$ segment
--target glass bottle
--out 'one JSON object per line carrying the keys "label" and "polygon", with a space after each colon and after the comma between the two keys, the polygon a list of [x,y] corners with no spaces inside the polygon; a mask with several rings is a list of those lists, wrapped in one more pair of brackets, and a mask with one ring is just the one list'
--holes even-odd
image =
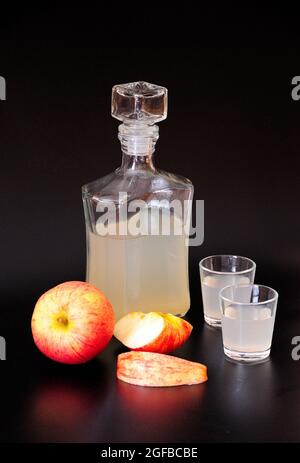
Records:
{"label": "glass bottle", "polygon": [[137,311],[145,312],[158,311],[183,316],[190,307],[188,272],[188,239],[193,186],[186,178],[165,172],[156,168],[153,161],[153,155],[158,135],[158,126],[154,124],[167,118],[167,88],[143,82],[135,82],[112,87],[112,116],[123,122],[119,127],[119,136],[122,152],[122,162],[120,167],[111,173],[82,187],[86,226],[87,254],[87,269],[86,280],[105,293],[113,306],[117,320],[128,312]]}

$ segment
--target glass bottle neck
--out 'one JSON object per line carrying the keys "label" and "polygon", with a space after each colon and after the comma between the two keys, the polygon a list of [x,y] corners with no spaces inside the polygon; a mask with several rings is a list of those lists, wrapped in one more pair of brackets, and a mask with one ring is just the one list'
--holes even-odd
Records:
{"label": "glass bottle neck", "polygon": [[139,171],[146,170],[151,171],[155,171],[155,167],[153,161],[153,153],[148,153],[147,155],[139,156],[133,155],[129,155],[123,151],[122,156],[122,161],[121,168],[122,170]]}
{"label": "glass bottle neck", "polygon": [[150,126],[145,124],[138,123],[124,124],[119,125],[119,132],[118,137],[121,143],[121,148],[123,153],[121,169],[136,171],[143,170],[154,171],[155,169],[153,162],[153,154],[155,149],[155,145],[158,138],[158,127],[155,125]]}

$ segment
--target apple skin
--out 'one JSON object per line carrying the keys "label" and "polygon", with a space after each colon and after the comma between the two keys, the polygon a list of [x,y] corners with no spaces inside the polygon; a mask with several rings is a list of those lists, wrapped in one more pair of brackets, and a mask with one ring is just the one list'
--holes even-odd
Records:
{"label": "apple skin", "polygon": [[34,342],[41,352],[52,360],[67,364],[77,364],[87,362],[100,353],[112,338],[115,320],[113,309],[110,303],[102,292],[95,287],[85,282],[75,281],[70,281],[58,285],[44,293],[38,300],[35,306],[31,321],[31,325]]}
{"label": "apple skin", "polygon": [[144,346],[132,350],[140,351],[153,352],[165,354],[172,352],[182,346],[186,341],[189,337],[193,328],[191,324],[185,320],[181,318],[171,314],[159,312],[158,314],[164,318],[165,324],[164,329],[160,336],[155,340]]}
{"label": "apple skin", "polygon": [[[114,333],[115,337],[127,347],[133,351],[138,351],[153,352],[165,354],[172,352],[182,346],[187,340],[192,332],[193,326],[185,320],[181,318],[171,314],[159,312],[151,312],[147,313],[137,312],[131,312],[125,316],[116,323]],[[128,342],[128,333],[131,331],[141,330],[141,326],[140,322],[144,320],[150,320],[150,316],[153,323],[158,319],[163,320],[163,326],[161,332],[154,338],[137,347]],[[145,336],[141,336],[141,340],[145,341]]]}

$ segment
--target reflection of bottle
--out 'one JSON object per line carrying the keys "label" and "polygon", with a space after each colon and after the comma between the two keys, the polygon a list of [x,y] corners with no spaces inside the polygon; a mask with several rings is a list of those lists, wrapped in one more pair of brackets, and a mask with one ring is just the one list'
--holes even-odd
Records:
{"label": "reflection of bottle", "polygon": [[188,252],[186,232],[189,224],[189,210],[193,194],[193,186],[189,180],[155,169],[152,157],[158,137],[158,127],[153,124],[167,118],[167,89],[143,82],[113,86],[112,99],[112,115],[123,122],[119,127],[119,137],[123,154],[121,166],[114,172],[82,187],[87,233],[87,280],[103,291],[110,300],[114,308],[117,319],[131,311],[159,311],[182,315],[186,313],[190,306],[188,275]]}

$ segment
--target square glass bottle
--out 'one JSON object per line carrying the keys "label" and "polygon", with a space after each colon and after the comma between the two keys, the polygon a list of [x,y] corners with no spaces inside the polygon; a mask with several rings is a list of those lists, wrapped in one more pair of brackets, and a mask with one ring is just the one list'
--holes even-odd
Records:
{"label": "square glass bottle", "polygon": [[82,190],[86,224],[87,248],[87,281],[94,285],[104,292],[114,307],[117,320],[130,311],[150,312],[159,311],[183,316],[190,307],[188,268],[188,238],[191,206],[193,195],[193,185],[189,180],[183,177],[165,172],[156,168],[153,161],[153,155],[158,137],[158,128],[155,124],[167,118],[167,88],[144,82],[133,83],[114,86],[112,92],[112,116],[123,122],[119,127],[119,139],[121,143],[122,155],[121,166],[111,173],[100,179],[83,186]]}

